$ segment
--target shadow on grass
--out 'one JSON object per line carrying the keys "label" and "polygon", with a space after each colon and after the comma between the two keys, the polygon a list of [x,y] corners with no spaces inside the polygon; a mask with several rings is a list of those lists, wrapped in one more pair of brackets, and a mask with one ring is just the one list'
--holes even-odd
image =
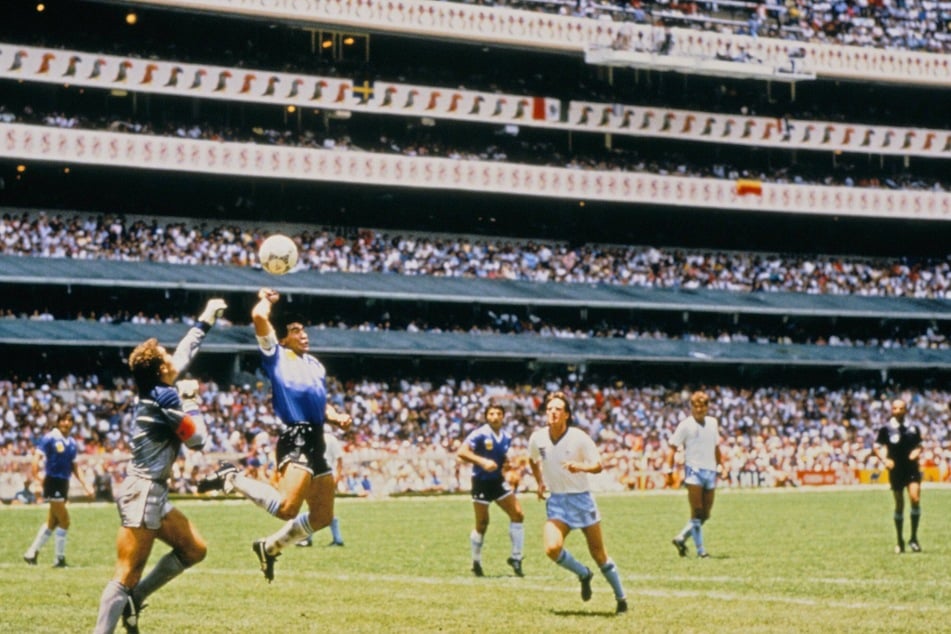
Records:
{"label": "shadow on grass", "polygon": [[617,616],[615,611],[592,611],[570,610],[552,610],[552,615],[563,617],[586,617],[609,618],[614,618]]}

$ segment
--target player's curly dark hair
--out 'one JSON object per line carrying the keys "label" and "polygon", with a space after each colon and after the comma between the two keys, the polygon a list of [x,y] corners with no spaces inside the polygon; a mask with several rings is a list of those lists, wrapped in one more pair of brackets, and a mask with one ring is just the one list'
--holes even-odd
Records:
{"label": "player's curly dark hair", "polygon": [[283,340],[287,335],[287,327],[289,324],[298,323],[306,327],[308,323],[301,313],[290,310],[274,307],[277,309],[272,311],[271,322],[276,334],[278,340]]}
{"label": "player's curly dark hair", "polygon": [[163,353],[159,350],[160,344],[156,338],[150,338],[136,347],[129,356],[129,366],[140,393],[148,393],[161,381],[161,369],[165,359]]}

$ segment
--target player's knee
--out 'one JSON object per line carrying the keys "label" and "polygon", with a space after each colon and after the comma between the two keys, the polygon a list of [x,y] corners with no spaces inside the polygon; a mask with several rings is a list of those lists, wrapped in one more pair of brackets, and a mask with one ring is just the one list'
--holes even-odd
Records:
{"label": "player's knee", "polygon": [[546,556],[554,562],[556,562],[560,556],[563,549],[561,544],[553,545],[546,545],[545,550]]}
{"label": "player's knee", "polygon": [[481,520],[476,522],[476,531],[481,534],[485,533],[487,529],[489,524],[489,519],[484,519],[486,520]]}
{"label": "player's knee", "polygon": [[296,502],[292,500],[285,499],[278,507],[275,515],[278,519],[289,520],[296,518],[300,511],[302,505],[300,502]]}
{"label": "player's knee", "polygon": [[512,523],[524,523],[524,515],[521,511],[517,511],[512,514],[511,519]]}
{"label": "player's knee", "polygon": [[205,559],[207,555],[207,544],[203,541],[198,541],[179,553],[179,556],[183,564],[186,568],[196,565]]}

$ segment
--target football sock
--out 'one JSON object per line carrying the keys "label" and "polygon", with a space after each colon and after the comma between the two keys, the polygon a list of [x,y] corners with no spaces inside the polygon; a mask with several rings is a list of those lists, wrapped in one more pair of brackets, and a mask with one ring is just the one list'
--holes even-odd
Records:
{"label": "football sock", "polygon": [[611,559],[608,559],[606,563],[600,567],[602,573],[614,591],[615,597],[618,600],[624,599],[625,595],[616,565]]}
{"label": "football sock", "polygon": [[921,510],[920,506],[918,507],[913,507],[910,512],[911,526],[911,541],[917,541],[917,532],[921,514]]}
{"label": "football sock", "polygon": [[264,509],[270,514],[276,516],[282,500],[281,493],[268,484],[259,480],[249,477],[243,474],[237,474],[232,479],[234,487],[253,503]]}
{"label": "football sock", "polygon": [[893,517],[898,541],[899,543],[903,543],[903,517],[902,513],[896,512]]}
{"label": "football sock", "polygon": [[561,553],[554,563],[572,572],[581,579],[589,575],[591,571],[585,566],[579,562],[564,548]]}
{"label": "football sock", "polygon": [[343,539],[340,531],[338,518],[334,517],[330,524],[330,529],[332,534],[332,538],[334,542],[339,543],[343,543]]}
{"label": "football sock", "polygon": [[698,554],[705,552],[701,527],[703,522],[699,519],[692,519],[690,531]]}
{"label": "football sock", "polygon": [[688,521],[677,536],[678,541],[684,541],[687,537],[692,531],[692,520],[688,520]]}
{"label": "football sock", "polygon": [[154,592],[182,573],[186,568],[176,553],[172,551],[163,556],[146,576],[133,588],[132,592],[139,603]]}
{"label": "football sock", "polygon": [[512,546],[511,555],[512,559],[521,560],[523,557],[524,535],[524,525],[520,522],[511,522],[509,528],[509,534]]}
{"label": "football sock", "polygon": [[305,512],[300,514],[297,518],[290,520],[280,529],[272,535],[266,538],[265,543],[265,548],[269,555],[277,555],[289,544],[296,543],[311,536],[314,531],[308,519],[308,513]]}
{"label": "football sock", "polygon": [[481,562],[481,553],[484,540],[484,536],[474,529],[470,532],[470,541],[472,560],[475,562]]}
{"label": "football sock", "polygon": [[98,615],[94,634],[112,634],[115,630],[130,595],[128,590],[124,585],[112,579],[104,589],[101,596]]}
{"label": "football sock", "polygon": [[35,556],[48,540],[53,533],[47,526],[45,522],[40,528],[32,544],[26,554],[29,556]]}
{"label": "football sock", "polygon": [[67,538],[67,530],[60,527],[57,527],[54,532],[54,545],[55,557],[58,559],[65,557],[66,544]]}

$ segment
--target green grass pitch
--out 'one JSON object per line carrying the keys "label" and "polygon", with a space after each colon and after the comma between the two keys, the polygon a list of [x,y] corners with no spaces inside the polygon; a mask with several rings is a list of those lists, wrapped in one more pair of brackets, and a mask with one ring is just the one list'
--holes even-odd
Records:
{"label": "green grass pitch", "polygon": [[[540,544],[544,509],[531,493],[520,496],[526,513],[525,578],[516,578],[505,562],[509,549],[507,517],[494,507],[483,555],[484,579],[471,576],[468,537],[472,524],[471,502],[464,496],[379,500],[339,499],[336,507],[347,546],[329,549],[329,532],[316,534],[314,548],[289,548],[277,561],[275,582],[267,584],[250,549],[251,540],[275,530],[280,523],[246,501],[184,501],[176,503],[196,524],[209,543],[209,558],[151,597],[141,619],[142,632],[593,632],[937,632],[951,629],[951,489],[925,486],[920,537],[924,553],[894,555],[891,494],[882,487],[842,490],[720,491],[711,521],[704,530],[711,559],[679,558],[669,539],[688,519],[685,493],[598,495],[609,552],[620,568],[631,607],[629,614],[616,618],[611,590],[600,574],[595,576],[593,600],[582,603],[577,579],[545,558]],[[20,559],[45,517],[45,506],[0,508],[0,600],[3,632],[91,632],[101,590],[112,574],[117,516],[112,505],[72,503],[67,570],[52,569],[53,540],[46,545],[35,568]],[[580,531],[570,534],[566,545],[582,562],[591,563]],[[157,543],[152,562],[167,548]]]}

